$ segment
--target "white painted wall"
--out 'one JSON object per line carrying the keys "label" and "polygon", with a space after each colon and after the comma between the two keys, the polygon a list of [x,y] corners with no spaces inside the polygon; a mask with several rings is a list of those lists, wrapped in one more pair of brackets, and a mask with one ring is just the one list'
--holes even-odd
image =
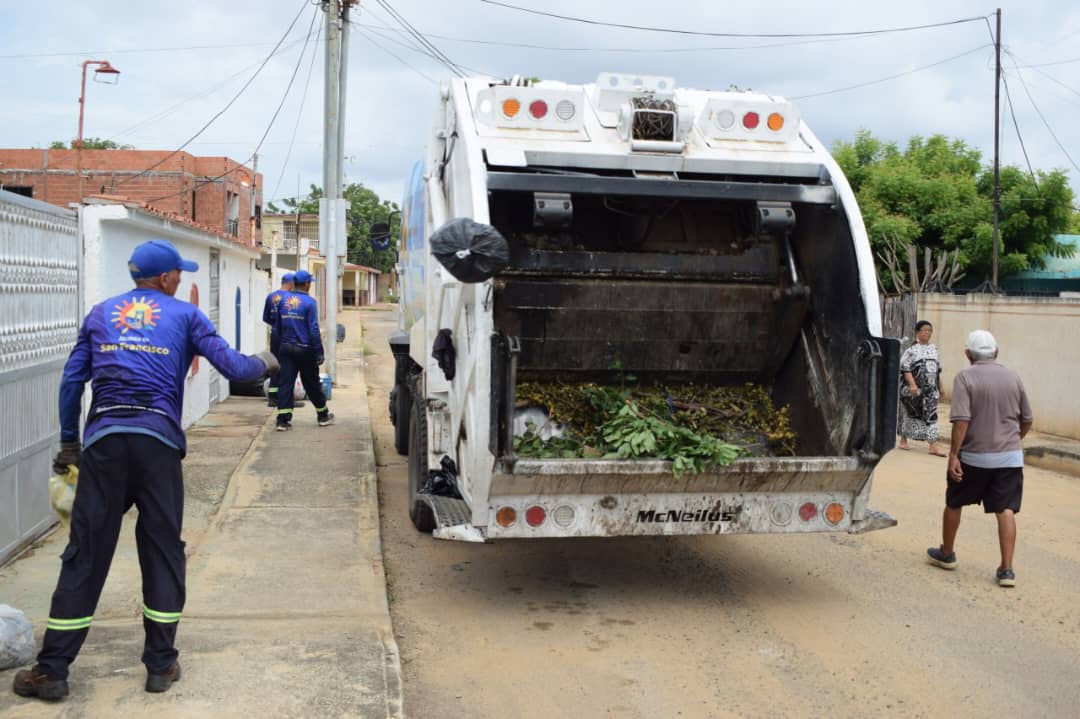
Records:
{"label": "white painted wall", "polygon": [[[198,285],[200,308],[207,314],[210,306],[210,288],[209,265],[211,248],[219,250],[221,263],[219,332],[233,348],[236,343],[235,290],[241,288],[242,304],[240,340],[242,353],[251,354],[266,349],[265,333],[261,331],[262,301],[268,291],[266,273],[253,269],[259,253],[212,234],[135,209],[120,205],[93,205],[84,207],[82,220],[85,255],[85,310],[109,297],[126,291],[134,286],[127,268],[128,258],[138,244],[154,238],[164,239],[174,244],[184,258],[199,263],[199,271],[192,273],[184,273],[176,297],[187,302],[193,285]],[[209,364],[203,358],[194,377],[188,372],[184,401],[183,424],[186,428],[207,413],[210,407]],[[228,380],[220,378],[221,399],[228,394]]]}

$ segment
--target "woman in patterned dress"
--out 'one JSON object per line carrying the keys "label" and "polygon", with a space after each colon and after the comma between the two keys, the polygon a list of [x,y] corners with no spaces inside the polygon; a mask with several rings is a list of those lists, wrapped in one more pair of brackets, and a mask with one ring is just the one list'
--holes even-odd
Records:
{"label": "woman in patterned dress", "polygon": [[929,453],[938,456],[947,456],[937,445],[939,435],[937,407],[942,391],[940,358],[936,346],[930,343],[933,328],[930,322],[923,320],[916,324],[916,342],[903,353],[900,363],[902,377],[900,402],[902,410],[899,449],[908,449],[908,439],[923,440],[929,442]]}

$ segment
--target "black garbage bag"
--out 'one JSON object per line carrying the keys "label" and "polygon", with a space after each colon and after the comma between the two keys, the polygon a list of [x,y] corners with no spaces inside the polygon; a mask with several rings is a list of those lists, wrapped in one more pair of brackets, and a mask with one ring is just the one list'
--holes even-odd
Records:
{"label": "black garbage bag", "polygon": [[452,381],[456,373],[456,351],[452,339],[452,330],[444,328],[439,330],[433,344],[433,348],[432,357],[436,359],[440,368],[441,368],[447,381]]}
{"label": "black garbage bag", "polygon": [[428,479],[420,492],[429,495],[456,498],[461,499],[457,484],[457,468],[455,462],[445,454],[440,461],[441,468],[431,472]]}
{"label": "black garbage bag", "polygon": [[443,266],[458,280],[469,283],[483,282],[493,276],[508,265],[510,260],[508,242],[494,227],[465,218],[456,218],[445,224],[432,235],[430,241],[431,251]]}

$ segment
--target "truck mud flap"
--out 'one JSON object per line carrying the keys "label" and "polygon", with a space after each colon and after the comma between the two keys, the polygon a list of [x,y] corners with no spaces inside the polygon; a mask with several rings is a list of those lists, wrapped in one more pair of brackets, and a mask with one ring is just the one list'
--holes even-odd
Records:
{"label": "truck mud flap", "polygon": [[432,533],[434,538],[452,540],[484,543],[485,539],[478,529],[471,524],[471,512],[466,502],[460,499],[422,494],[417,494],[417,499],[429,505],[434,513],[436,526]]}
{"label": "truck mud flap", "polygon": [[861,534],[873,531],[890,528],[898,525],[898,521],[886,513],[879,510],[867,509],[865,516],[862,520],[853,521],[848,533],[855,534]]}

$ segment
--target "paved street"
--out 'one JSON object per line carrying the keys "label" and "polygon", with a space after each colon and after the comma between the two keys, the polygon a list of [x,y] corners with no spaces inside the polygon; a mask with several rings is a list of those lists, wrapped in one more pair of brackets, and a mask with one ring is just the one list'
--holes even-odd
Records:
{"label": "paved street", "polygon": [[945,460],[917,451],[890,453],[877,473],[872,504],[898,517],[899,527],[866,535],[753,536],[512,542],[482,545],[435,541],[414,531],[405,512],[405,459],[394,452],[385,396],[392,384],[392,360],[385,340],[395,323],[393,311],[364,311],[368,391],[376,440],[383,541],[394,627],[402,658],[406,710],[411,717],[861,717],[883,715],[910,717],[1076,717],[1080,692],[1080,479],[1029,467],[1023,511],[1018,517],[1017,588],[1004,590],[993,582],[998,550],[993,518],[968,510],[958,543],[959,569],[950,573],[925,564],[925,548],[939,542]]}

